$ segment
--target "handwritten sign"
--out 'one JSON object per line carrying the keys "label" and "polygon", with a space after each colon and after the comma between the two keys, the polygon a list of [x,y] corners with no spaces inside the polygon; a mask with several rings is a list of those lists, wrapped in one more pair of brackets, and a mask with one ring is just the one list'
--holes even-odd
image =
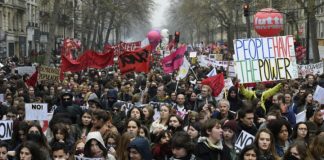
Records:
{"label": "handwritten sign", "polygon": [[242,130],[235,143],[235,149],[238,154],[245,146],[246,146],[253,143],[255,137],[249,133],[243,130]]}
{"label": "handwritten sign", "polygon": [[319,63],[304,65],[298,65],[298,73],[300,77],[306,77],[307,74],[311,74],[316,75],[316,74],[320,75],[323,74],[323,62],[319,62]]}
{"label": "handwritten sign", "polygon": [[6,140],[11,139],[13,131],[13,121],[11,120],[3,120],[5,121],[0,121],[0,139],[2,140]]}
{"label": "handwritten sign", "polygon": [[32,75],[36,70],[37,69],[33,66],[23,66],[19,67],[16,67],[15,70],[17,70],[18,74],[20,75],[29,74],[27,75]]}
{"label": "handwritten sign", "polygon": [[45,66],[40,66],[40,73],[39,80],[48,80],[59,81],[60,75],[60,70],[58,68],[54,68]]}
{"label": "handwritten sign", "polygon": [[247,39],[238,39],[234,40],[234,46],[235,52],[234,56],[235,66],[235,70],[238,77],[241,81],[241,83],[247,83],[256,82],[271,81],[289,79],[293,79],[298,78],[298,71],[296,61],[294,45],[292,36],[280,36],[278,37],[257,38]]}
{"label": "handwritten sign", "polygon": [[25,106],[25,120],[48,120],[48,104],[46,103],[26,103]]}

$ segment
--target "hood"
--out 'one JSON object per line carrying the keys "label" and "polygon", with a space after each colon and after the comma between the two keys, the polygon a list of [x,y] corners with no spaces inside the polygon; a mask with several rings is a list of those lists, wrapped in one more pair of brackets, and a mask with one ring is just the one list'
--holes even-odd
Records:
{"label": "hood", "polygon": [[152,156],[150,146],[148,142],[145,138],[142,137],[138,137],[136,138],[132,141],[130,143],[128,146],[128,151],[131,148],[133,148],[137,150],[141,155],[144,160],[152,160],[153,157]]}
{"label": "hood", "polygon": [[97,98],[93,98],[95,99],[89,99],[88,102],[93,102],[97,104],[101,109],[102,107],[100,100]]}
{"label": "hood", "polygon": [[94,132],[89,132],[86,138],[86,143],[90,142],[90,140],[94,139],[98,141],[102,146],[104,146],[105,149],[106,147],[104,141],[100,133],[101,132],[96,131]]}

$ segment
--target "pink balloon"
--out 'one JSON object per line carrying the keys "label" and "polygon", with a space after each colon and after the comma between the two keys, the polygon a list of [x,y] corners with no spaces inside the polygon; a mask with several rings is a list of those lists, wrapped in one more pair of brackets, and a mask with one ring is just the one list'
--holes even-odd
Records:
{"label": "pink balloon", "polygon": [[159,32],[160,31],[154,30],[152,30],[148,32],[147,37],[150,43],[156,43],[160,42],[161,38],[161,36]]}

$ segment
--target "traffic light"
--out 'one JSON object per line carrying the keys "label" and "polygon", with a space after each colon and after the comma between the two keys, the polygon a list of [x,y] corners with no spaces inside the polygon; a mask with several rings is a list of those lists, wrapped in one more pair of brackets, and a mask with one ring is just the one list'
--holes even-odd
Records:
{"label": "traffic light", "polygon": [[246,17],[250,16],[249,15],[249,4],[246,3],[243,5],[244,15]]}
{"label": "traffic light", "polygon": [[180,32],[176,31],[175,34],[175,42],[178,43],[179,43],[180,36]]}

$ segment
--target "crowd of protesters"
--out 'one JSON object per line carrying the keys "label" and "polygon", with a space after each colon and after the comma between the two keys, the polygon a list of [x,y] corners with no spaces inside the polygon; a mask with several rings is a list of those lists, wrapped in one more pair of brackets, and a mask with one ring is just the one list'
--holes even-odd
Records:
{"label": "crowd of protesters", "polygon": [[[30,86],[24,82],[29,76],[11,72],[13,62],[5,63],[0,73],[0,93],[4,95],[4,100],[1,104],[0,111],[0,119],[5,120],[13,120],[13,128],[12,139],[0,141],[0,160],[7,160],[60,160],[90,158],[113,160],[211,160],[298,160],[324,160],[324,143],[323,106],[313,100],[313,94],[317,85],[323,86],[324,75],[309,75],[305,78],[265,83],[258,83],[251,87],[240,84],[238,79],[232,78],[234,85],[218,99],[212,96],[212,88],[201,83],[212,68],[204,68],[196,64],[192,72],[184,79],[177,82],[174,74],[166,76],[156,63],[155,68],[148,73],[129,73],[121,76],[117,68],[99,70],[89,69],[82,72],[66,74],[64,81],[38,81],[35,86]],[[25,103],[48,103],[48,112],[53,114],[46,130],[42,121],[25,121]],[[243,131],[255,136],[254,141],[240,150],[234,147],[236,140]],[[305,121],[296,121],[296,115],[305,111]],[[226,75],[226,71],[221,68],[217,72],[222,72]]]}

